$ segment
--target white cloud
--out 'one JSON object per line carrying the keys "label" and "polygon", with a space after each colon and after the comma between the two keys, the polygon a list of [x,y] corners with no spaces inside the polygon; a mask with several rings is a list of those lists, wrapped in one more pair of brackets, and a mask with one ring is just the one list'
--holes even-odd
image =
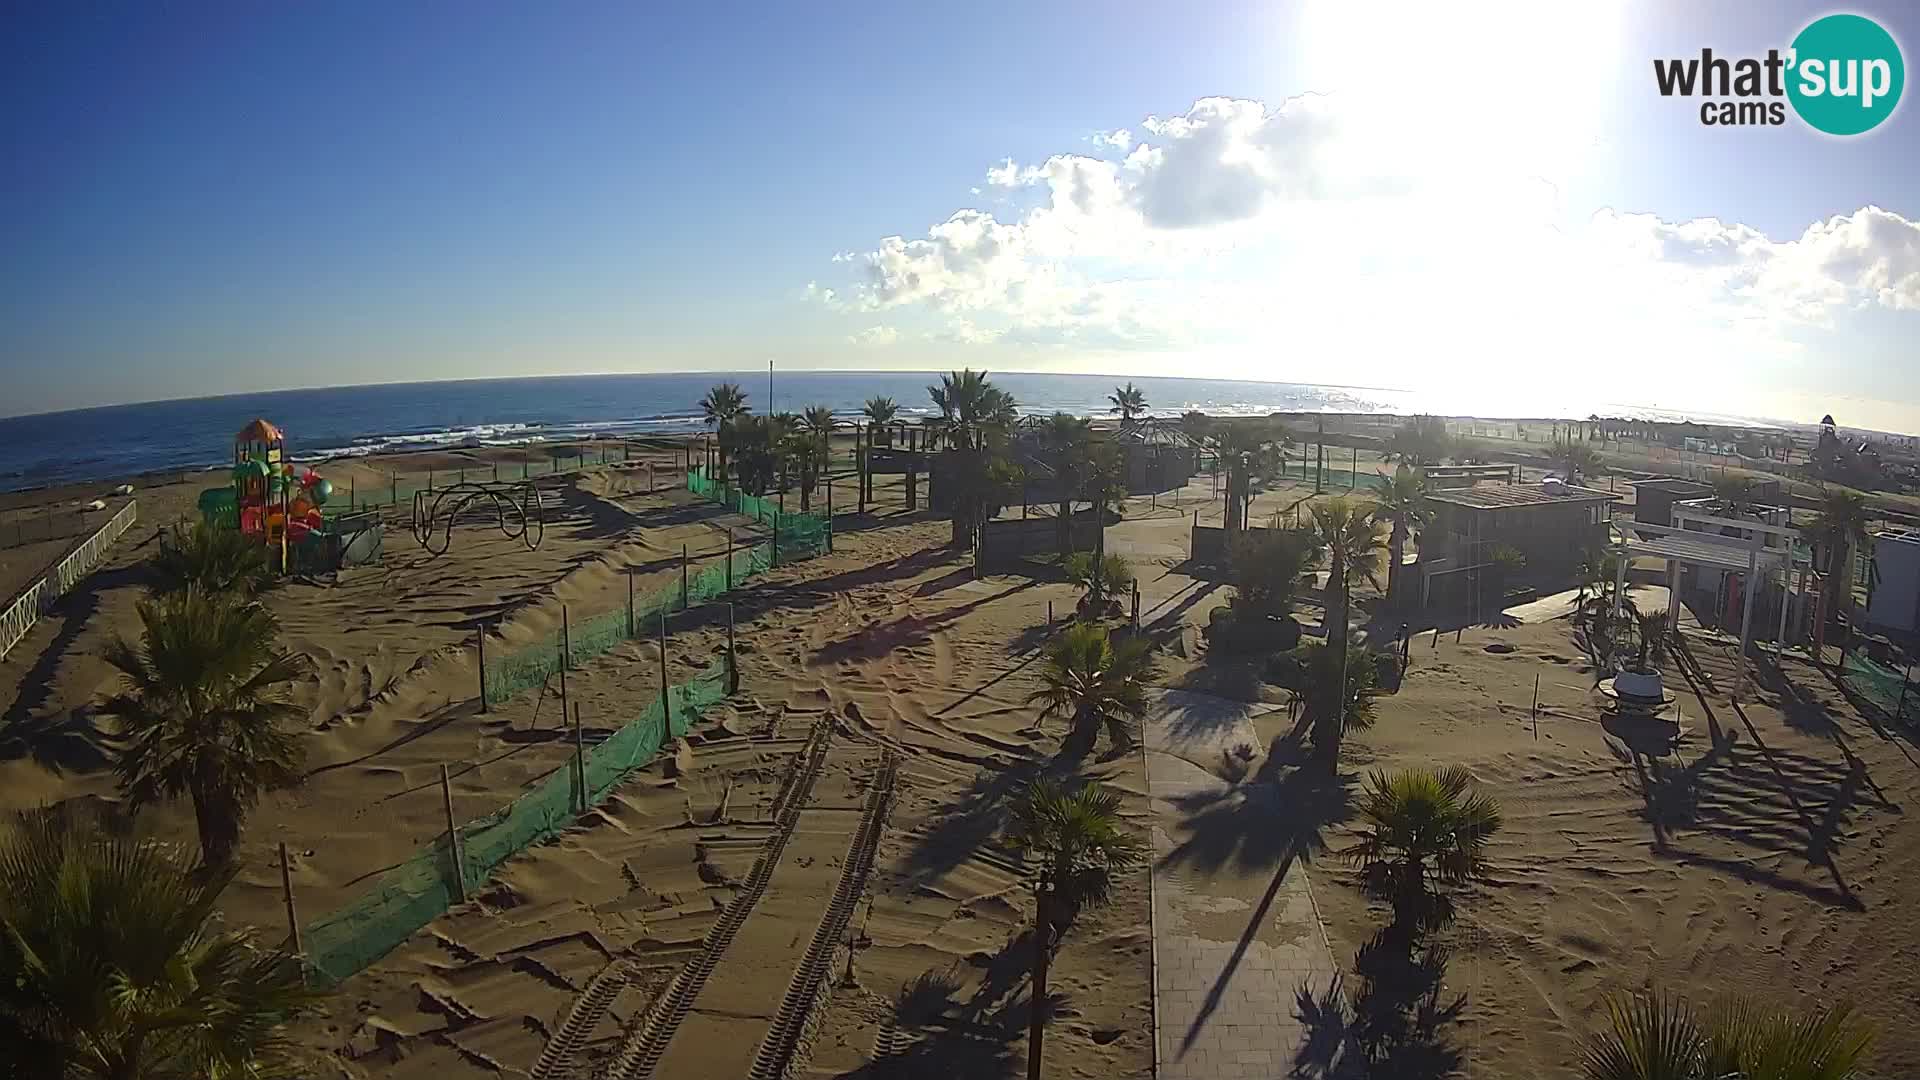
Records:
{"label": "white cloud", "polygon": [[896,328],[884,325],[877,325],[868,327],[848,337],[849,344],[865,347],[881,347],[891,345],[898,341],[899,333]]}
{"label": "white cloud", "polygon": [[1674,357],[1722,358],[1777,375],[1808,367],[1805,330],[1827,327],[1859,307],[1920,311],[1920,223],[1873,205],[1811,224],[1798,236],[1776,240],[1741,222],[1615,212],[1569,213],[1560,172],[1527,167],[1512,148],[1492,157],[1451,151],[1429,131],[1409,135],[1407,115],[1375,113],[1366,99],[1309,94],[1276,104],[1228,98],[1202,98],[1186,111],[1093,136],[1096,154],[1063,152],[1029,165],[1007,158],[987,170],[987,185],[1007,193],[998,210],[960,209],[918,237],[887,236],[866,252],[837,256],[853,273],[832,304],[848,312],[922,308],[936,321],[929,339],[972,346],[1065,351],[1075,356],[1165,353],[1179,372],[1409,384],[1443,379],[1432,353],[1471,354],[1484,378],[1573,380],[1583,365],[1612,380],[1677,390]]}

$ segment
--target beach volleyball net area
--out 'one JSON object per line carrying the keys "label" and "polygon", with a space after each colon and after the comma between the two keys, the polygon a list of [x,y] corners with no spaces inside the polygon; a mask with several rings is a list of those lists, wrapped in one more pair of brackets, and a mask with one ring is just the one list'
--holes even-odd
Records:
{"label": "beach volleyball net area", "polygon": [[[683,735],[705,710],[728,695],[736,675],[724,653],[692,679],[655,694],[609,738],[564,764],[534,788],[499,810],[457,827],[457,845],[443,837],[385,873],[359,899],[303,927],[302,944],[317,982],[337,983],[366,968],[483,884],[504,861],[533,844],[558,835],[587,810],[607,798],[630,773],[651,761],[672,739]],[[484,664],[483,691],[489,704],[545,684],[565,667],[571,669],[627,640],[664,638],[670,614],[714,600],[770,568],[826,550],[830,526],[814,514],[783,513],[763,500],[727,492],[723,485],[694,486],[706,478],[695,476],[688,486],[700,494],[725,493],[715,499],[772,527],[772,536],[715,562],[625,606],[565,625],[566,629]]]}
{"label": "beach volleyball net area", "polygon": [[549,774],[540,785],[494,813],[459,826],[457,846],[444,837],[382,875],[363,897],[303,928],[303,945],[317,982],[335,984],[368,967],[463,898],[479,890],[495,869],[518,852],[561,833],[589,808],[605,800],[631,772],[649,762],[673,738],[685,735],[694,720],[729,693],[729,660],[724,654],[691,681],[670,687],[666,695],[655,695],[640,713],[603,742]]}

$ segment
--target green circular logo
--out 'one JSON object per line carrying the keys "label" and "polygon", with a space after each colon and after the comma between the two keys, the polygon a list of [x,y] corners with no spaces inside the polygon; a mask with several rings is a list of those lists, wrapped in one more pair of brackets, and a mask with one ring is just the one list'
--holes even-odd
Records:
{"label": "green circular logo", "polygon": [[1793,108],[1811,127],[1830,135],[1849,136],[1872,130],[1895,111],[1904,85],[1904,66],[1899,47],[1891,35],[1873,20],[1854,14],[1834,14],[1817,19],[1802,30],[1793,41],[1787,90]]}

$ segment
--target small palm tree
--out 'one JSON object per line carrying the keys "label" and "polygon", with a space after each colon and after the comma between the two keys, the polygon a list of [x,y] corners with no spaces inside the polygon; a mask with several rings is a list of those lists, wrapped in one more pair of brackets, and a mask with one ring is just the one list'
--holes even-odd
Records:
{"label": "small palm tree", "polygon": [[1076,608],[1083,617],[1097,618],[1107,613],[1118,598],[1130,592],[1136,577],[1124,558],[1116,554],[1100,555],[1078,551],[1065,559],[1064,568],[1068,580],[1084,592]]}
{"label": "small palm tree", "polygon": [[1145,415],[1149,406],[1144,393],[1130,381],[1123,387],[1117,387],[1109,399],[1112,404],[1108,412],[1120,415],[1123,430],[1130,429],[1138,417]]}
{"label": "small palm tree", "polygon": [[21,1077],[163,1080],[193,1077],[290,1078],[303,1075],[283,1026],[292,1013],[318,997],[306,989],[299,962],[286,954],[257,948],[248,929],[228,929],[215,914],[219,895],[234,877],[232,868],[203,878],[168,846],[115,834],[97,822],[80,823],[48,812],[24,816],[0,842],[0,999],[0,1057],[9,1058]]}
{"label": "small palm tree", "polygon": [[1445,897],[1432,891],[1435,884],[1459,885],[1485,873],[1488,840],[1502,826],[1499,806],[1491,797],[1470,792],[1471,779],[1466,770],[1456,767],[1440,769],[1412,769],[1391,774],[1375,771],[1369,775],[1360,808],[1365,824],[1359,841],[1342,852],[1350,861],[1365,867],[1371,887],[1393,903],[1397,926],[1412,927],[1446,912]]}
{"label": "small palm tree", "polygon": [[736,422],[748,413],[747,395],[737,383],[723,382],[712,387],[699,403],[706,423],[715,427],[718,452],[718,479],[723,482],[727,479],[729,453],[733,446]]}
{"label": "small palm tree", "polygon": [[104,658],[121,673],[125,689],[104,703],[103,711],[118,718],[126,743],[115,765],[122,790],[134,809],[166,797],[189,796],[194,807],[203,861],[210,867],[225,867],[234,853],[245,817],[263,792],[295,782],[303,752],[295,736],[282,725],[302,714],[281,696],[284,686],[305,674],[306,658],[275,651],[278,623],[265,608],[189,590],[137,606],[145,630],[138,649],[121,638],[109,644]]}
{"label": "small palm tree", "polygon": [[1801,533],[1818,543],[1826,552],[1826,587],[1829,592],[1828,609],[1838,615],[1848,616],[1850,626],[1853,602],[1852,568],[1854,551],[1868,543],[1868,513],[1864,495],[1858,491],[1837,487],[1823,490],[1820,508],[1813,520],[1801,528]]}
{"label": "small palm tree", "polygon": [[[1335,672],[1345,672],[1348,642],[1351,580],[1356,576],[1377,577],[1378,565],[1384,549],[1383,529],[1369,507],[1343,498],[1333,498],[1312,505],[1313,529],[1321,546],[1327,551],[1330,570],[1327,589],[1326,639],[1339,658],[1331,662]],[[1324,710],[1319,722],[1328,726],[1314,734],[1316,750],[1323,754],[1330,767],[1337,763],[1341,737],[1342,714],[1335,710]]]}
{"label": "small palm tree", "polygon": [[1159,672],[1146,639],[1132,636],[1115,641],[1106,627],[1096,623],[1077,623],[1058,636],[1048,648],[1040,672],[1042,687],[1029,696],[1029,705],[1039,705],[1042,720],[1064,715],[1073,718],[1069,740],[1091,745],[1099,728],[1104,726],[1117,751],[1132,746],[1132,724],[1144,717],[1148,707],[1145,687]]}
{"label": "small palm tree", "polygon": [[887,427],[896,419],[898,412],[898,404],[890,397],[876,396],[867,400],[862,408],[862,412],[869,422],[868,435],[868,445],[891,445],[891,434]]}
{"label": "small palm tree", "polygon": [[1093,433],[1089,420],[1063,412],[1057,412],[1037,422],[1031,430],[1047,463],[1053,467],[1057,485],[1056,540],[1059,553],[1064,556],[1071,553],[1073,501],[1085,487],[1094,462]]}
{"label": "small palm tree", "polygon": [[1568,441],[1555,443],[1549,451],[1549,460],[1567,474],[1568,481],[1576,483],[1591,475],[1596,475],[1603,471],[1602,461],[1596,451],[1586,444]]}
{"label": "small palm tree", "polygon": [[234,529],[214,527],[201,522],[190,525],[177,524],[160,534],[159,547],[151,562],[157,578],[156,593],[175,593],[194,586],[207,593],[234,593],[248,598],[272,586],[275,581],[264,544]]}
{"label": "small palm tree", "polygon": [[1637,639],[1636,655],[1632,667],[1635,671],[1650,672],[1667,659],[1671,646],[1666,626],[1667,616],[1665,612],[1639,613],[1635,611],[1632,616]]}
{"label": "small palm tree", "polygon": [[1452,450],[1453,439],[1441,417],[1423,414],[1411,417],[1397,429],[1388,444],[1386,459],[1417,470],[1440,464]]}
{"label": "small palm tree", "polygon": [[1809,1014],[1799,1014],[1736,1000],[1704,1012],[1683,998],[1653,991],[1608,1000],[1608,1029],[1588,1039],[1580,1061],[1585,1080],[1843,1080],[1863,1075],[1861,1066],[1874,1037],[1870,1027],[1856,1019],[1850,1004],[1824,1006]]}
{"label": "small palm tree", "polygon": [[1403,598],[1400,593],[1406,544],[1411,535],[1428,523],[1431,513],[1426,501],[1429,485],[1424,471],[1403,465],[1374,492],[1380,514],[1392,522],[1388,546],[1387,597],[1388,606],[1397,606]]}
{"label": "small palm tree", "polygon": [[1284,448],[1293,444],[1293,435],[1282,426],[1265,419],[1240,418],[1211,425],[1210,440],[1225,469],[1227,480],[1225,527],[1230,534],[1242,531],[1247,527],[1247,509],[1266,483],[1282,472]]}
{"label": "small palm tree", "polygon": [[1364,730],[1372,726],[1375,715],[1375,701],[1379,691],[1379,665],[1373,652],[1350,645],[1345,651],[1345,674],[1333,666],[1336,651],[1326,643],[1306,642],[1295,649],[1300,671],[1305,679],[1305,697],[1318,716],[1328,711],[1337,698],[1344,696],[1341,730]]}
{"label": "small palm tree", "polygon": [[1141,864],[1146,848],[1138,836],[1126,829],[1120,813],[1121,795],[1093,782],[1068,791],[1047,779],[1031,783],[1012,807],[1004,833],[1009,846],[1038,861],[1036,891],[1028,1075],[1033,1080],[1040,1076],[1046,1015],[1048,963],[1054,942],[1079,908],[1107,901],[1115,877]]}

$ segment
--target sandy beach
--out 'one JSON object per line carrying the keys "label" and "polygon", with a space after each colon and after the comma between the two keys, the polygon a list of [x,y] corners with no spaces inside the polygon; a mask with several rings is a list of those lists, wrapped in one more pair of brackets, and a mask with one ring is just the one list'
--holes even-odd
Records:
{"label": "sandy beach", "polygon": [[[1017,1075],[1024,1067],[1031,888],[997,835],[1020,784],[1042,774],[1096,777],[1126,793],[1129,820],[1146,821],[1146,782],[1138,756],[1063,757],[1058,725],[1034,729],[1034,659],[1078,593],[1044,574],[976,574],[969,556],[948,550],[949,526],[883,482],[880,503],[864,516],[840,502],[835,552],[774,569],[733,594],[742,688],[562,837],[514,857],[473,896],[343,985],[296,1033],[330,1077],[529,1075],[596,985],[607,999],[564,1056],[566,1069],[594,1070],[634,1045],[635,1030],[751,881],[756,859],[790,813],[792,837],[659,1061],[660,1075],[743,1076],[793,981],[889,754],[899,763],[890,803],[848,930],[854,978],[814,1007],[804,1052],[810,1076]],[[1588,673],[1565,618],[1420,637],[1404,685],[1380,699],[1378,723],[1351,741],[1338,790],[1350,793],[1368,768],[1463,764],[1506,808],[1491,879],[1464,896],[1431,981],[1401,971],[1375,995],[1444,1017],[1399,1059],[1495,1077],[1568,1077],[1605,994],[1655,984],[1703,996],[1743,990],[1797,1005],[1850,997],[1880,1024],[1875,1076],[1920,1071],[1920,1043],[1900,1021],[1920,988],[1901,954],[1920,950],[1920,927],[1900,898],[1920,870],[1920,835],[1902,819],[1920,784],[1911,737],[1860,715],[1818,669],[1794,659],[1738,707],[1720,691],[1682,698],[1690,737],[1656,773],[1608,748]],[[629,575],[643,592],[678,582],[682,548],[694,568],[757,536],[755,523],[685,493],[676,456],[666,452],[539,481],[556,508],[538,551],[480,525],[461,525],[447,554],[430,558],[390,511],[382,564],[267,593],[288,647],[314,658],[297,700],[308,711],[306,779],[264,801],[249,820],[225,914],[279,941],[286,929],[276,850],[287,843],[303,920],[337,908],[445,829],[438,768],[448,765],[457,818],[485,815],[565,764],[572,747],[551,689],[527,691],[479,712],[473,634],[484,623],[502,650],[551,634],[562,617],[622,605]],[[139,489],[141,519],[97,572],[1,663],[0,795],[8,808],[117,797],[107,764],[113,736],[92,710],[116,685],[99,652],[113,634],[132,635],[155,526],[190,512],[202,481]],[[1351,812],[1294,776],[1285,708],[1251,718],[1259,744],[1250,768],[1217,763],[1226,798],[1191,810],[1193,872],[1256,896],[1279,869],[1301,874],[1350,986],[1374,975],[1363,948],[1385,922],[1336,852],[1353,841]],[[1145,868],[1069,932],[1053,965],[1048,1075],[1143,1078],[1154,1073],[1151,927]],[[1106,542],[1138,569],[1143,624],[1162,646],[1164,686],[1231,699],[1283,704],[1287,694],[1242,666],[1206,662],[1200,629],[1232,590],[1186,561],[1191,515],[1219,510],[1204,474],[1181,492],[1132,501]],[[629,641],[569,675],[589,738],[601,737],[659,692],[657,646]],[[675,682],[693,675],[724,648],[724,614],[695,610],[674,628],[666,660]],[[191,836],[190,813],[175,804],[142,815],[162,835]],[[1313,494],[1298,483],[1262,495],[1253,513],[1261,521]],[[493,469],[487,454],[434,455],[431,468]],[[424,458],[354,463],[363,470],[428,467]],[[1535,737],[1529,705],[1536,675],[1545,707]]]}

